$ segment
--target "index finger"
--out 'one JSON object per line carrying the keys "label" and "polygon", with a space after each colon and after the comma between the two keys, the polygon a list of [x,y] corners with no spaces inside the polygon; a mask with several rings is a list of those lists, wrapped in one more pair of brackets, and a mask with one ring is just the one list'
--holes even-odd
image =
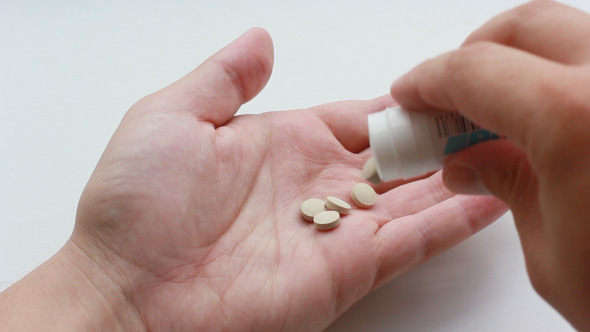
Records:
{"label": "index finger", "polygon": [[488,42],[479,42],[442,55],[423,63],[395,82],[391,88],[391,94],[401,106],[409,110],[434,109],[458,111],[483,127],[499,134],[507,136],[523,147],[539,136],[539,130],[548,124],[548,112],[556,107],[555,96],[561,94],[553,90],[567,87],[562,84],[556,86],[555,82],[568,81],[563,79],[565,66],[519,50]]}
{"label": "index finger", "polygon": [[553,1],[533,1],[503,13],[493,18],[469,36],[463,45],[469,45],[481,41],[489,41],[519,49],[551,60],[567,64],[585,64],[590,63],[590,43],[586,42],[590,39],[590,15],[584,11]]}

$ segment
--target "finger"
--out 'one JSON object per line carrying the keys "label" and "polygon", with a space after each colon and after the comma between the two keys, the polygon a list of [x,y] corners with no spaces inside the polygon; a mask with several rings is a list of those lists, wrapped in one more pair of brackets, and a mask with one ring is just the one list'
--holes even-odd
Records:
{"label": "finger", "polygon": [[253,28],[212,56],[194,70],[173,84],[156,93],[158,97],[174,101],[175,111],[190,112],[203,121],[211,122],[217,127],[222,125],[232,118],[242,104],[254,98],[265,86],[271,74],[273,63],[273,45],[269,34],[261,28]]}
{"label": "finger", "polygon": [[533,1],[495,17],[473,33],[465,40],[464,46],[483,41],[495,42],[526,51],[551,60],[569,64],[586,64],[590,62],[590,34],[590,15],[580,10],[552,1]]}
{"label": "finger", "polygon": [[479,194],[488,191],[508,204],[513,212],[523,243],[523,247],[527,248],[528,239],[532,237],[537,238],[536,234],[541,230],[538,223],[542,218],[537,215],[539,210],[538,201],[538,189],[537,178],[529,163],[525,152],[507,140],[496,140],[482,143],[460,151],[448,157],[444,164],[443,179],[446,186],[454,192],[465,194]]}
{"label": "finger", "polygon": [[[515,49],[483,41],[426,61],[394,83],[391,88],[392,96],[406,109],[437,109],[458,111],[480,125],[499,134],[508,136],[522,147],[541,138],[539,134],[544,127],[554,125],[548,119],[550,113],[562,108],[556,96],[568,95],[567,89],[575,86],[571,76],[565,79],[564,75],[571,74],[564,66]],[[555,81],[562,81],[564,84],[556,85]],[[565,91],[556,91],[561,88]]]}
{"label": "finger", "polygon": [[421,180],[411,182],[398,186],[379,196],[378,203],[371,209],[378,214],[386,217],[377,221],[380,227],[391,220],[404,216],[414,214],[436,205],[456,195],[444,186],[442,179],[442,172],[437,172],[429,177]]}
{"label": "finger", "polygon": [[317,115],[326,125],[335,137],[342,145],[347,150],[354,153],[359,153],[369,147],[367,118],[368,114],[382,110],[395,104],[389,94],[375,99],[367,101],[346,101],[330,103],[313,108],[313,110]]}
{"label": "finger", "polygon": [[489,196],[468,196],[458,195],[421,212],[394,220],[384,225],[377,233],[381,245],[379,258],[380,264],[379,273],[372,288],[376,288],[417,265],[454,246],[488,225],[507,211],[506,205],[496,198]]}

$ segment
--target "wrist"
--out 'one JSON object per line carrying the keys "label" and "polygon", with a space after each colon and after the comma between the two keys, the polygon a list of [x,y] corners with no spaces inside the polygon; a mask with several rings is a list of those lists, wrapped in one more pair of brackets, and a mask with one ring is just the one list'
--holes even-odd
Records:
{"label": "wrist", "polygon": [[70,239],[62,249],[48,261],[0,294],[0,331],[119,331],[138,330],[143,324],[130,295],[134,293],[135,277],[132,272],[123,273],[125,263],[89,246],[83,247]]}

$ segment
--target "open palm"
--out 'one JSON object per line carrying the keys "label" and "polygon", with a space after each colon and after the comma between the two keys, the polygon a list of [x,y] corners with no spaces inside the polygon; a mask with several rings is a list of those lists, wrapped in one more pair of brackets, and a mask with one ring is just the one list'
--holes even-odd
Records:
{"label": "open palm", "polygon": [[194,331],[199,330],[321,330],[368,292],[426,259],[456,244],[499,217],[506,207],[493,197],[455,196],[444,188],[439,174],[409,183],[386,184],[376,189],[383,193],[372,210],[355,209],[343,218],[341,226],[330,231],[319,231],[299,216],[300,203],[308,198],[332,195],[348,200],[352,186],[361,180],[360,169],[369,155],[365,115],[382,109],[393,101],[386,97],[370,101],[339,102],[304,110],[274,112],[257,115],[233,116],[240,105],[254,97],[265,86],[272,68],[273,51],[269,36],[262,29],[253,29],[215,55],[183,79],[137,103],[126,115],[103,155],[81,199],[74,238],[84,238],[129,263],[126,274],[138,283],[129,298],[148,330]]}

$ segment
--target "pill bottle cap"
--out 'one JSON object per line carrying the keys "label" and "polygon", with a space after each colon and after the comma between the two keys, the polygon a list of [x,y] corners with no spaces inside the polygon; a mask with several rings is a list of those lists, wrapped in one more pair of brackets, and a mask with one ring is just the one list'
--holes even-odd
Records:
{"label": "pill bottle cap", "polygon": [[412,122],[410,113],[398,107],[394,107],[369,115],[368,120],[370,145],[377,164],[377,171],[380,178],[384,181],[388,181],[396,179],[406,179],[421,175],[425,173],[423,158]]}

